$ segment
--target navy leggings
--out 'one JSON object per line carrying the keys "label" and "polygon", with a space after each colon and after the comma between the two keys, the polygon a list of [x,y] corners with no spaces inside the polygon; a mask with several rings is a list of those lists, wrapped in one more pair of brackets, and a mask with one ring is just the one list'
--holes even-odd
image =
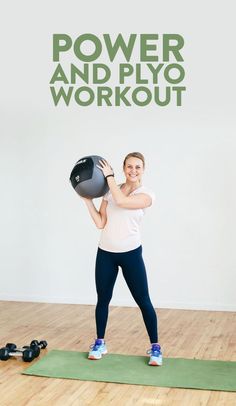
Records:
{"label": "navy leggings", "polygon": [[96,260],[96,272],[95,270],[96,287],[98,298],[95,313],[98,338],[104,338],[107,322],[109,304],[111,300],[114,286],[118,273],[118,267],[121,267],[125,280],[134,299],[140,308],[151,343],[158,343],[157,324],[157,317],[149,296],[148,286],[146,272],[144,262],[142,256],[142,245],[136,249],[126,252],[112,253],[98,248]]}

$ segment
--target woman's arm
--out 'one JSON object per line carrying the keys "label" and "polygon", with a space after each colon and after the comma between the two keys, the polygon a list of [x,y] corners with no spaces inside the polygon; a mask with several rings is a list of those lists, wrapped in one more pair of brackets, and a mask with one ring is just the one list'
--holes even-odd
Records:
{"label": "woman's arm", "polygon": [[94,222],[97,228],[102,229],[104,228],[107,220],[106,209],[107,205],[107,201],[103,199],[101,203],[99,211],[96,208],[92,200],[92,199],[85,198],[81,198],[83,199]]}
{"label": "woman's arm", "polygon": [[148,194],[142,193],[138,193],[134,195],[129,196],[125,196],[118,186],[117,185],[114,179],[114,177],[108,177],[107,180],[108,184],[114,200],[119,207],[130,209],[137,209],[146,208],[152,205],[152,198]]}
{"label": "woman's arm", "polygon": [[121,191],[119,186],[117,185],[113,176],[108,176],[109,175],[113,175],[113,171],[110,165],[105,161],[99,161],[101,162],[101,166],[96,165],[102,170],[105,177],[107,176],[107,181],[114,200],[119,207],[131,209],[138,209],[145,208],[151,206],[152,202],[152,199],[150,195],[144,193],[140,193],[133,195],[129,196],[125,196],[123,192]]}

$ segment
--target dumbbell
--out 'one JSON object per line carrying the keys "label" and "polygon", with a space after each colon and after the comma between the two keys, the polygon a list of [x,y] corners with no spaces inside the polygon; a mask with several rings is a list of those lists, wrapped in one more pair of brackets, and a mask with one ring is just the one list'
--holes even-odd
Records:
{"label": "dumbbell", "polygon": [[0,349],[0,360],[6,361],[7,360],[11,357],[22,357],[23,361],[27,362],[31,362],[35,357],[35,352],[33,348],[25,347],[19,348],[18,349],[16,345],[12,343],[7,343],[6,346]]}
{"label": "dumbbell", "polygon": [[42,340],[40,341],[36,340],[32,340],[30,346],[34,346],[36,345],[42,349],[46,348],[48,344],[46,340]]}
{"label": "dumbbell", "polygon": [[21,348],[17,348],[16,344],[12,343],[7,343],[6,346],[0,349],[0,360],[7,360],[12,356],[22,356],[23,360],[26,362],[30,362],[35,358],[39,356],[41,347],[43,349],[47,347],[47,341],[43,340],[42,341],[34,340],[32,340],[30,346],[24,346]]}
{"label": "dumbbell", "polygon": [[36,340],[32,340],[30,344],[30,348],[34,349],[34,350],[37,355],[36,355],[37,357],[40,353],[40,350],[46,348],[48,344],[46,340],[42,340],[40,341]]}
{"label": "dumbbell", "polygon": [[34,353],[34,356],[35,358],[39,356],[40,354],[40,350],[46,348],[48,344],[47,345],[47,341],[44,340],[40,341],[36,340],[32,340],[30,344],[30,346],[25,346],[22,348],[29,348],[33,349]]}

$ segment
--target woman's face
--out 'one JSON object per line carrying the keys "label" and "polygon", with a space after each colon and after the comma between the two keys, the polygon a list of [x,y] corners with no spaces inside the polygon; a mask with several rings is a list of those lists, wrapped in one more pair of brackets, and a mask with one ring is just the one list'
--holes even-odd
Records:
{"label": "woman's face", "polygon": [[141,159],[135,157],[131,157],[127,159],[124,166],[124,173],[127,181],[134,183],[139,182],[140,182],[144,171],[143,163]]}

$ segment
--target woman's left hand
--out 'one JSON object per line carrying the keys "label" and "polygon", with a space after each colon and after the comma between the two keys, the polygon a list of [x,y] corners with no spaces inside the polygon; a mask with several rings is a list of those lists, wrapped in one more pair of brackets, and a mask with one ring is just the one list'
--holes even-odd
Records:
{"label": "woman's left hand", "polygon": [[107,161],[103,160],[99,160],[100,166],[99,165],[95,165],[100,169],[101,169],[104,175],[104,177],[108,176],[109,175],[114,175],[114,173],[112,168],[108,163]]}

